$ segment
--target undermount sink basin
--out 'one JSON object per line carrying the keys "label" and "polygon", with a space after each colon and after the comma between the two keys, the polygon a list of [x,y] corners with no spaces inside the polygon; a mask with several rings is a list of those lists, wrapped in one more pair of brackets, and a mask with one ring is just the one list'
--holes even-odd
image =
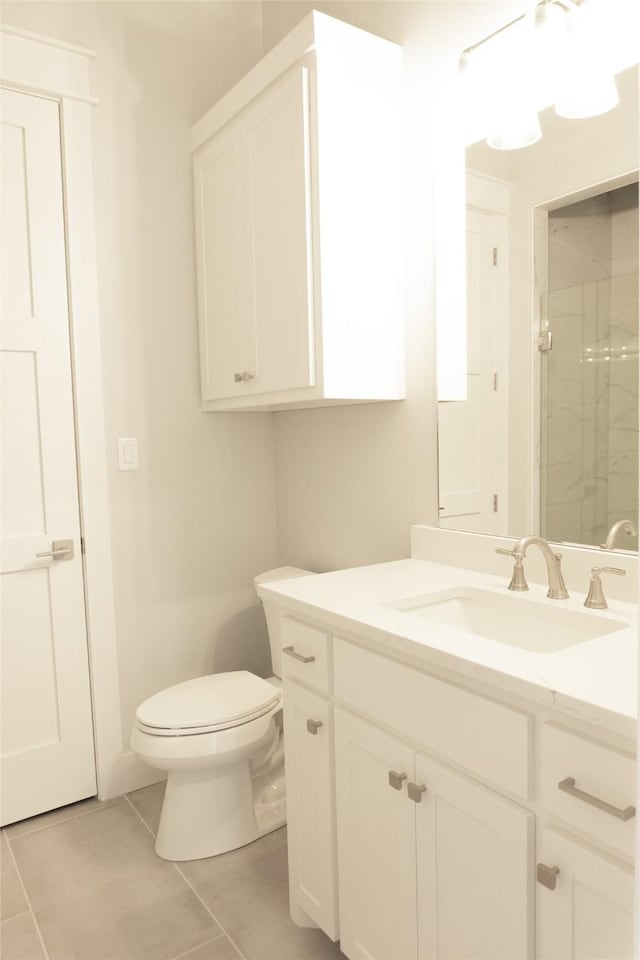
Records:
{"label": "undermount sink basin", "polygon": [[473,587],[456,587],[387,604],[387,606],[434,625],[441,625],[505,644],[538,653],[552,653],[594,638],[606,635],[625,628],[627,624],[623,621],[560,607],[561,601],[549,600],[548,605],[525,599],[522,595],[504,595]]}

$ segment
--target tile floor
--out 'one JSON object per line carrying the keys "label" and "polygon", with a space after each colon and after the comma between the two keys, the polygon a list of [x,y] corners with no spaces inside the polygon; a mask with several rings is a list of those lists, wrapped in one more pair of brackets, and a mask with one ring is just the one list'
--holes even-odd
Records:
{"label": "tile floor", "polygon": [[283,828],[243,848],[215,858],[173,864],[156,857],[153,848],[165,784],[157,784],[105,803],[92,799],[9,826],[2,831],[1,868],[0,957],[7,960],[239,960],[344,960],[342,952],[320,930],[296,928],[288,916],[286,832]]}

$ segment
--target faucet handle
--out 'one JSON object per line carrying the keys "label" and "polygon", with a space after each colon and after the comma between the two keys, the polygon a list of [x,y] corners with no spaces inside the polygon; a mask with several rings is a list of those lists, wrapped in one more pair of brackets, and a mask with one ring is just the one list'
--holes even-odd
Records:
{"label": "faucet handle", "polygon": [[507,588],[512,591],[524,592],[529,590],[524,571],[523,556],[515,547],[511,550],[504,548],[496,548],[496,553],[502,555],[511,556],[515,561],[511,580]]}
{"label": "faucet handle", "polygon": [[614,567],[600,567],[596,566],[591,569],[591,579],[587,596],[584,602],[584,606],[595,609],[607,609],[608,605],[604,596],[600,575],[603,573],[621,576],[626,575],[626,570]]}

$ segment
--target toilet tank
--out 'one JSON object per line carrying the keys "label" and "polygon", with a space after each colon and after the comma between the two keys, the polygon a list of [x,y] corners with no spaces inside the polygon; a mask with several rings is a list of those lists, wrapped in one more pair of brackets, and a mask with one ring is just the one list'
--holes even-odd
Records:
{"label": "toilet tank", "polygon": [[[272,661],[272,672],[277,677],[281,677],[281,653],[280,630],[280,607],[267,601],[263,603],[268,630]],[[313,572],[294,567],[279,567],[257,575],[254,579],[254,585],[287,580],[312,575]]]}

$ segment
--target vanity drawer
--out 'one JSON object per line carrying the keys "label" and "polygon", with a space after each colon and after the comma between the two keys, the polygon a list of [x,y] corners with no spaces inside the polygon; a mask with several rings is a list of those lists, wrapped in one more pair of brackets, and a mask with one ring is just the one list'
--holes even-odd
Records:
{"label": "vanity drawer", "polygon": [[532,717],[524,713],[425,674],[335,637],[334,644],[334,675],[335,697],[355,710],[411,739],[419,745],[486,781],[524,799],[531,796]]}
{"label": "vanity drawer", "polygon": [[329,693],[331,689],[330,662],[330,633],[309,625],[290,616],[283,616],[281,620],[282,676],[296,678],[309,685],[324,692]]}
{"label": "vanity drawer", "polygon": [[594,838],[631,857],[634,853],[634,838],[636,826],[636,816],[630,814],[635,804],[635,757],[611,746],[578,734],[552,722],[543,724],[542,744],[541,792],[544,806],[552,814],[571,824],[577,829],[592,834]]}

